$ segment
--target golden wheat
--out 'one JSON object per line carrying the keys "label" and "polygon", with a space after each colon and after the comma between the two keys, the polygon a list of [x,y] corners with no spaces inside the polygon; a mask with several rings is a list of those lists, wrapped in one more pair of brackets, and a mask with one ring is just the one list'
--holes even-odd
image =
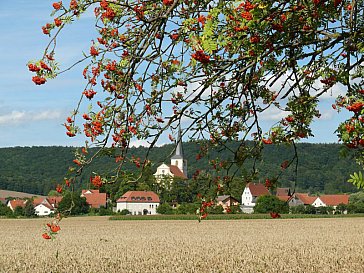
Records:
{"label": "golden wheat", "polygon": [[41,237],[42,225],[46,223],[47,219],[21,220],[0,219],[0,273],[23,272],[31,273],[52,272],[78,272],[82,273],[119,272],[217,272],[331,272],[364,272],[364,218],[326,219],[303,219],[212,221],[204,221],[200,224],[196,221],[110,221],[104,217],[63,218],[60,233],[55,241],[45,240]]}

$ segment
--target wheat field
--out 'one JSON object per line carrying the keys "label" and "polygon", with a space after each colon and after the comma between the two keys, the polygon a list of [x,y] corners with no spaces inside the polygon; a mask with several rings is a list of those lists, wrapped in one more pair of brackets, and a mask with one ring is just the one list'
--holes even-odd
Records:
{"label": "wheat field", "polygon": [[78,272],[82,273],[117,272],[166,272],[170,273],[183,272],[306,272],[364,272],[364,218],[308,219],[276,219],[217,221],[204,221],[200,223],[194,221],[111,221],[106,217],[79,217],[62,220],[60,233],[55,241],[45,240],[41,237],[42,229],[48,219],[0,219],[0,273],[21,272],[34,273],[49,272]]}

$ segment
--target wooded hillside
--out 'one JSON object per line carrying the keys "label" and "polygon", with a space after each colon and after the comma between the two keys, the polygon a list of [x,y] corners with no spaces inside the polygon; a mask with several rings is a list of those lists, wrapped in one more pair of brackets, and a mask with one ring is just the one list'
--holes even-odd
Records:
{"label": "wooded hillside", "polygon": [[[14,147],[14,148],[0,148],[0,189],[18,191],[46,195],[49,191],[54,189],[56,184],[62,182],[69,166],[72,166],[73,154],[76,148],[70,147]],[[313,193],[320,192],[329,193],[352,192],[356,191],[352,185],[346,182],[350,173],[358,169],[357,165],[349,158],[340,158],[339,153],[341,145],[335,144],[311,144],[304,143],[296,145],[299,155],[298,180],[297,190]],[[279,173],[281,163],[285,160],[290,159],[293,154],[292,147],[272,145],[267,145],[264,150],[262,161],[257,164],[257,169],[263,177],[270,177]],[[196,161],[196,155],[199,151],[199,146],[196,142],[184,143],[184,152],[188,162],[188,173],[190,178],[197,169],[203,170],[208,168],[207,157]],[[169,163],[169,158],[175,146],[171,144],[156,148],[149,157],[153,162],[150,175],[155,172],[158,165],[162,162]],[[83,187],[87,187],[91,173],[107,169],[115,164],[113,158],[104,158],[93,165],[96,169],[87,169],[81,176]],[[281,186],[291,186],[294,179],[294,168],[290,166],[279,179]],[[233,155],[219,151],[215,151],[210,154],[210,158],[219,157],[223,159],[232,158]],[[142,158],[146,151],[146,147],[132,148],[131,154]],[[128,166],[128,170],[132,173],[136,170],[135,166]]]}

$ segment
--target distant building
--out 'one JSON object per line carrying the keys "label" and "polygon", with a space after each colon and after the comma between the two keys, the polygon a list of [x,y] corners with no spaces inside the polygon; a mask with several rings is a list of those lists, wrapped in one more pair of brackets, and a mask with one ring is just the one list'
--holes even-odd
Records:
{"label": "distant building", "polygon": [[157,214],[156,210],[160,203],[159,196],[155,193],[151,191],[128,191],[116,201],[117,203],[116,211],[120,212],[126,209],[133,215],[153,215]]}
{"label": "distant building", "polygon": [[311,204],[315,207],[325,207],[330,206],[334,208],[335,211],[336,209],[336,208],[339,204],[343,204],[347,205],[349,202],[349,197],[351,196],[344,194],[338,194],[336,195],[323,195],[315,198],[314,202]]}
{"label": "distant building", "polygon": [[251,213],[254,211],[254,207],[259,196],[268,195],[270,195],[270,193],[266,187],[262,184],[258,183],[248,183],[245,188],[242,195],[241,208],[244,213]]}
{"label": "distant building", "polygon": [[35,209],[35,214],[39,216],[47,216],[54,212],[55,208],[51,205],[47,199],[48,198],[35,198],[33,201],[34,211]]}
{"label": "distant building", "polygon": [[107,198],[106,193],[100,193],[99,190],[82,190],[81,195],[81,197],[85,197],[86,198],[86,202],[90,205],[91,208],[100,208],[101,206],[106,207],[107,205]]}
{"label": "distant building", "polygon": [[237,206],[239,205],[239,201],[235,198],[230,195],[221,195],[223,196],[219,196],[216,198],[217,204],[218,205],[222,206],[224,210],[224,212],[228,212],[226,211],[232,206]]}
{"label": "distant building", "polygon": [[180,128],[179,131],[177,143],[175,153],[171,158],[171,162],[170,165],[168,165],[164,163],[160,165],[157,169],[156,173],[154,175],[156,179],[157,183],[159,183],[164,179],[178,178],[183,179],[187,179],[187,161],[184,157],[182,141],[182,137],[181,130]]}
{"label": "distant building", "polygon": [[26,200],[18,199],[13,199],[15,200],[10,200],[7,205],[13,212],[15,211],[16,207],[20,207],[24,208],[26,204]]}

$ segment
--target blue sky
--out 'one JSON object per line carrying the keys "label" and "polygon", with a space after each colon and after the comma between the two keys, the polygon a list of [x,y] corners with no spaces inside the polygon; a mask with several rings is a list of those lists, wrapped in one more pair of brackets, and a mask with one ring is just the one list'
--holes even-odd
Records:
{"label": "blue sky", "polygon": [[[48,146],[52,145],[73,146],[81,146],[85,140],[81,137],[71,138],[66,136],[65,129],[62,125],[66,118],[75,107],[84,87],[84,83],[81,73],[83,68],[82,64],[71,71],[61,75],[57,79],[49,81],[44,85],[36,86],[31,80],[32,74],[27,69],[26,65],[29,60],[39,59],[49,40],[47,36],[42,33],[41,27],[51,20],[50,14],[53,9],[51,4],[55,1],[43,0],[15,0],[11,1],[0,1],[0,20],[1,32],[0,55],[0,147],[29,146]],[[96,37],[93,25],[92,13],[88,13],[82,19],[66,28],[57,44],[56,58],[63,68],[75,61],[82,55],[82,51],[88,52],[91,39]],[[320,106],[323,116],[320,121],[315,121],[313,126],[315,137],[308,140],[310,142],[330,143],[337,142],[337,138],[334,133],[338,123],[345,119],[342,114],[338,115],[331,107],[335,97],[326,96]],[[280,113],[270,111],[262,117],[264,129],[268,129],[273,120],[279,118]],[[333,96],[341,91],[338,87],[333,89]]]}

